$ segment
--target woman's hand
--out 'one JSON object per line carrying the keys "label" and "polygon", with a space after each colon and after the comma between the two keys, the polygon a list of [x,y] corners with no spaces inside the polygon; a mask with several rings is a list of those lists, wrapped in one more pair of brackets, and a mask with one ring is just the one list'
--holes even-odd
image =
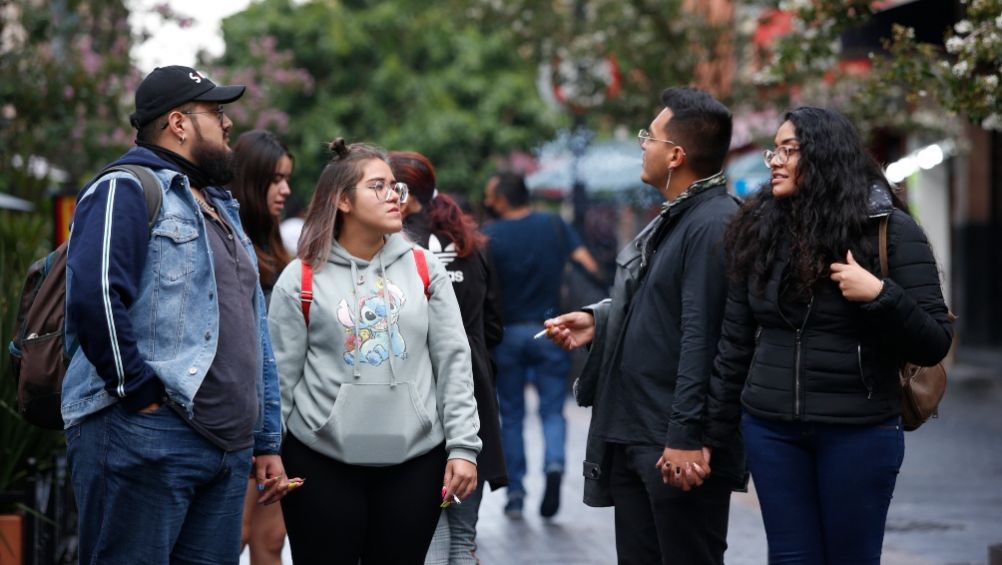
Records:
{"label": "woman's hand", "polygon": [[839,284],[839,289],[847,300],[857,302],[869,302],[877,298],[883,288],[883,281],[861,266],[856,262],[850,250],[847,254],[845,263],[834,263],[830,265],[831,272],[830,279]]}
{"label": "woman's hand", "polygon": [[290,478],[286,475],[280,455],[273,455],[258,455],[253,458],[252,469],[253,476],[256,480],[259,493],[257,501],[260,504],[269,505],[279,501],[291,491],[302,486],[304,479],[300,478]]}
{"label": "woman's hand", "polygon": [[595,323],[593,315],[586,312],[577,311],[564,314],[545,321],[546,335],[556,344],[563,349],[568,351],[589,344],[594,337]]}
{"label": "woman's hand", "polygon": [[446,467],[443,483],[445,490],[443,494],[443,500],[449,500],[453,493],[460,499],[464,499],[474,492],[477,486],[477,469],[476,465],[466,460],[457,458],[449,460]]}

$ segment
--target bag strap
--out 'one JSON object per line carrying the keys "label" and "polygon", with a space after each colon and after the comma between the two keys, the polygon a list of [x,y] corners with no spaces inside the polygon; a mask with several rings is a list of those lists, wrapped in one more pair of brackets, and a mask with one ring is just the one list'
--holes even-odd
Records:
{"label": "bag strap", "polygon": [[887,240],[887,235],[889,219],[889,216],[885,216],[880,219],[879,228],[879,260],[882,277],[886,278],[889,274]]}
{"label": "bag strap", "polygon": [[310,322],[310,318],[309,314],[311,305],[313,301],[312,282],[312,266],[304,260],[301,264],[301,289],[300,294],[301,306],[307,328],[309,327]]}
{"label": "bag strap", "polygon": [[428,265],[424,254],[424,250],[419,247],[415,246],[412,249],[418,273],[423,283],[424,291],[426,299],[430,299],[431,295],[430,290],[430,279]]}
{"label": "bag strap", "polygon": [[151,230],[155,223],[161,209],[163,196],[159,180],[149,168],[137,165],[121,164],[123,165],[113,165],[103,170],[94,180],[95,180],[109,173],[119,171],[131,174],[139,180],[144,194],[148,216],[148,225]]}

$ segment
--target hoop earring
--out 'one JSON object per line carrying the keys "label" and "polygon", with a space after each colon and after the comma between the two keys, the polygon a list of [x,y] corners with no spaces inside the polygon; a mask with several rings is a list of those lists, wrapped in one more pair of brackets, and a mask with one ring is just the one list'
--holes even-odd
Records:
{"label": "hoop earring", "polygon": [[179,145],[183,145],[185,141],[185,137],[183,136],[182,135],[179,139]]}

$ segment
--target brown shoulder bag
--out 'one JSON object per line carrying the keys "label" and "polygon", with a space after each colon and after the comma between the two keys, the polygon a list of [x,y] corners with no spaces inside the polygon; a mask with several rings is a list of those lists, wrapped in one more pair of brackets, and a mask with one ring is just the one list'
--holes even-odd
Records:
{"label": "brown shoulder bag", "polygon": [[[941,362],[931,367],[925,367],[904,361],[900,367],[900,382],[902,390],[902,420],[905,431],[912,431],[917,429],[930,418],[938,418],[938,406],[946,391],[947,377],[945,368]],[[887,232],[889,216],[881,218],[879,229],[879,257],[881,273],[885,278],[889,275],[887,242]],[[950,317],[951,322],[956,318],[951,312]]]}

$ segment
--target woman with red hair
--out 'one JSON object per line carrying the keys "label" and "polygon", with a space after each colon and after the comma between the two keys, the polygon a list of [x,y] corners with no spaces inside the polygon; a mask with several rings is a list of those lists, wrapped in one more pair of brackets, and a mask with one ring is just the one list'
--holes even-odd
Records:
{"label": "woman with red hair", "polygon": [[434,167],[428,158],[416,152],[390,152],[390,165],[396,179],[407,184],[412,196],[403,207],[405,231],[412,240],[433,252],[446,267],[458,300],[472,355],[475,399],[477,403],[481,426],[478,434],[483,444],[477,463],[479,482],[477,490],[459,505],[452,505],[443,512],[426,560],[426,565],[477,563],[475,552],[476,525],[484,482],[488,482],[494,490],[508,485],[501,445],[494,367],[489,352],[501,341],[503,329],[500,311],[500,291],[491,262],[488,257],[485,236],[479,232],[474,221],[466,215],[452,198],[437,191]]}

